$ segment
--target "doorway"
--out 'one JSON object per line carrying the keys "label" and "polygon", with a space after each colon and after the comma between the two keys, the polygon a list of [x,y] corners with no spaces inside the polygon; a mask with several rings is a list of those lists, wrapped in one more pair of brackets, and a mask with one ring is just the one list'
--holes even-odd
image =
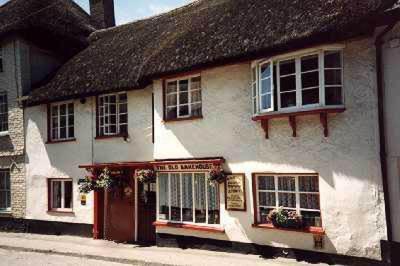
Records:
{"label": "doorway", "polygon": [[146,184],[138,182],[138,235],[138,242],[146,244],[154,244],[156,241],[156,234],[155,227],[153,224],[156,220],[156,183],[146,183]]}

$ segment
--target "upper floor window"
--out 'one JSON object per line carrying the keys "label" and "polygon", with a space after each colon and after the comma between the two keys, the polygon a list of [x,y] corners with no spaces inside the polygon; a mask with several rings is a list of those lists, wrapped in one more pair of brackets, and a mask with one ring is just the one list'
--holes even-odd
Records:
{"label": "upper floor window", "polygon": [[72,180],[68,179],[50,179],[48,183],[49,187],[49,211],[72,211],[72,204],[73,184]]}
{"label": "upper floor window", "polygon": [[0,212],[3,211],[10,211],[11,207],[11,197],[10,178],[10,170],[8,169],[0,169]]}
{"label": "upper floor window", "polygon": [[103,136],[124,135],[128,133],[128,110],[127,95],[124,91],[123,93],[111,94],[99,96],[98,103],[98,122],[99,136]]}
{"label": "upper floor window", "polygon": [[58,141],[74,139],[75,135],[74,134],[74,102],[69,102],[67,103],[56,103],[51,105],[51,121],[50,125],[51,139],[53,141]]}
{"label": "upper floor window", "polygon": [[269,222],[267,219],[269,212],[279,207],[282,207],[287,210],[294,211],[301,215],[306,226],[312,226],[321,227],[321,220],[318,175],[284,175],[262,174],[256,174],[253,186],[256,186],[256,195],[255,195],[257,210],[257,219],[256,223],[264,224]]}
{"label": "upper floor window", "polygon": [[258,114],[273,111],[283,111],[298,110],[315,107],[334,106],[340,106],[344,104],[343,95],[343,59],[341,50],[320,50],[315,52],[282,59],[271,60],[252,65],[252,92],[253,110],[254,114]]}
{"label": "upper floor window", "polygon": [[8,132],[8,106],[7,93],[5,92],[0,92],[0,133]]}
{"label": "upper floor window", "polygon": [[165,101],[165,119],[168,120],[181,119],[195,117],[202,117],[202,107],[201,84],[201,76],[195,76],[193,77],[176,80],[170,80],[166,82]]}
{"label": "upper floor window", "polygon": [[219,210],[218,191],[217,186],[212,184],[208,181],[206,173],[159,173],[157,178],[158,202],[158,220],[189,223],[204,224],[220,224]]}

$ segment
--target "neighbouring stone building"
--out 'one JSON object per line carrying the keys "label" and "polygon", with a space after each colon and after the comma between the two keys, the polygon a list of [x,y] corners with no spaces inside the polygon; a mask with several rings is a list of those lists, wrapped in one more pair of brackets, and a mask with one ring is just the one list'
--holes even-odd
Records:
{"label": "neighbouring stone building", "polygon": [[48,1],[27,0],[29,1],[13,0],[0,7],[0,215],[5,217],[24,218],[26,213],[26,187],[24,114],[22,103],[25,95],[29,94],[31,89],[47,78],[69,58],[87,45],[86,37],[95,29],[90,26],[90,17],[78,6],[71,1],[58,1],[57,5]]}
{"label": "neighbouring stone building", "polygon": [[[198,0],[184,7],[150,18],[92,33],[87,47],[60,67],[50,79],[31,91],[23,98],[24,114],[26,201],[24,219],[36,225],[34,232],[79,234],[123,242],[150,242],[162,246],[192,247],[258,253],[268,256],[293,256],[301,260],[357,265],[388,263],[398,264],[398,188],[397,121],[390,114],[396,113],[397,63],[399,9],[393,7],[396,1],[352,0],[263,1],[253,0]],[[113,0],[93,1],[91,3],[92,24],[108,27],[113,25]]]}

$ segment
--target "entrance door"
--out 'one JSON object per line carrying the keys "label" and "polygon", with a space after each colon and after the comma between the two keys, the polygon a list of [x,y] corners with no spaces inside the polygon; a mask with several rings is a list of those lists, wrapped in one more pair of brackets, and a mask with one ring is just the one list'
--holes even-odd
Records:
{"label": "entrance door", "polygon": [[104,239],[120,242],[134,242],[135,227],[134,196],[134,185],[133,178],[127,178],[127,183],[123,187],[116,189],[112,191],[105,192],[105,221],[106,219],[104,231],[105,233]]}
{"label": "entrance door", "polygon": [[156,219],[156,183],[144,184],[139,182],[138,185],[138,241],[144,243],[148,243],[150,244],[155,243],[156,239],[155,227],[153,223]]}

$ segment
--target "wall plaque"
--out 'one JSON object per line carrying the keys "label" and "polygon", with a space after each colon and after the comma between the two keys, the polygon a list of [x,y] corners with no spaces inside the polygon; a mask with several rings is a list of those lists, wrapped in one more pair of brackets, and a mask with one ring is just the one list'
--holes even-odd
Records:
{"label": "wall plaque", "polygon": [[227,175],[225,183],[225,205],[227,210],[236,211],[246,211],[246,203],[245,178],[245,174],[229,174],[231,175]]}

